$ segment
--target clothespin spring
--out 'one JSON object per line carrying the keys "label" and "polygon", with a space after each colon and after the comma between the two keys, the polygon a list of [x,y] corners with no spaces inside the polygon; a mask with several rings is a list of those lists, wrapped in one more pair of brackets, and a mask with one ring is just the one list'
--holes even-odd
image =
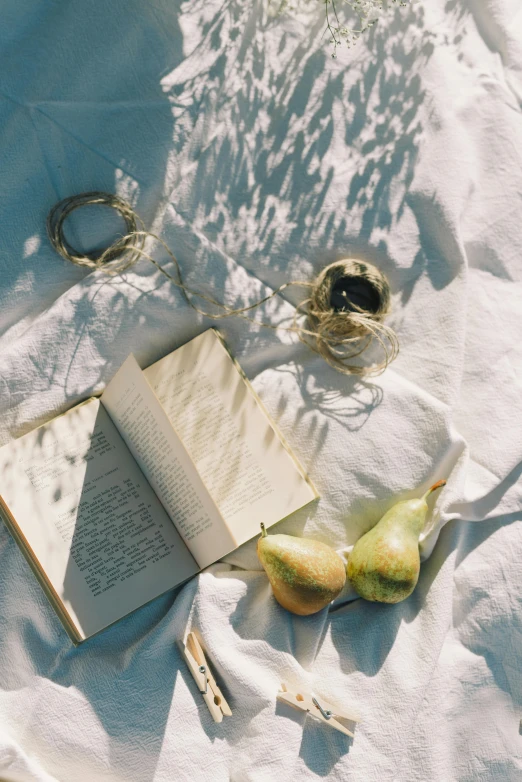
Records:
{"label": "clothespin spring", "polygon": [[199,691],[203,694],[207,694],[208,688],[208,679],[206,673],[206,669],[204,665],[200,665],[198,670],[201,673],[205,676],[205,689]]}
{"label": "clothespin spring", "polygon": [[314,705],[318,708],[322,715],[326,720],[330,720],[333,715],[331,710],[324,710],[318,702],[316,698],[312,696],[312,701]]}

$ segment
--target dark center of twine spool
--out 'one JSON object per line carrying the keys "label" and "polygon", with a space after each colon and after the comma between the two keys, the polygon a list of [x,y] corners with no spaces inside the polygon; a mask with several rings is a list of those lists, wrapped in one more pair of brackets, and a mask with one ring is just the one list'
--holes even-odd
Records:
{"label": "dark center of twine spool", "polygon": [[333,285],[330,296],[331,305],[336,312],[346,311],[355,311],[362,310],[374,314],[378,311],[381,305],[381,301],[379,293],[371,282],[359,277],[343,276]]}

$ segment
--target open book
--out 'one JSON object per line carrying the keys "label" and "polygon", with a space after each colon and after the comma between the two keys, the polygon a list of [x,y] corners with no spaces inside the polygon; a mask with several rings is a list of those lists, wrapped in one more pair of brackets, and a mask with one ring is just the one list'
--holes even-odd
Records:
{"label": "open book", "polygon": [[253,389],[215,330],[210,329],[142,372],[132,355],[124,362],[100,398],[92,398],[0,449],[0,505],[7,525],[25,555],[73,641],[79,643],[205,568],[260,532],[260,522],[270,526],[317,497],[317,493],[263,407]]}

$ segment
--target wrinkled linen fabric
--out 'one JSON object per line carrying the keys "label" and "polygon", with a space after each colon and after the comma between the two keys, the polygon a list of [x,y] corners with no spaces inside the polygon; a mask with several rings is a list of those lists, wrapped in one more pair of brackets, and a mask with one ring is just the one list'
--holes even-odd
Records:
{"label": "wrinkled linen fabric", "polygon": [[[215,323],[196,314],[176,289],[146,260],[115,278],[72,266],[51,251],[45,232],[46,212],[60,198],[95,188],[123,195],[175,252],[190,283],[235,307],[253,301],[289,279],[311,279],[325,263],[351,255],[377,263],[390,279],[400,356],[379,378],[363,379],[341,376],[290,335],[237,319],[219,322],[222,333],[320,491],[321,499],[280,524],[278,531],[318,538],[345,552],[397,500],[412,497],[443,476],[449,484],[430,504],[430,521],[420,547],[425,561],[414,596],[395,607],[366,603],[346,589],[330,612],[299,618],[278,607],[257,559],[254,540],[179,589],[158,599],[80,647],[74,649],[5,527],[0,529],[0,778],[6,782],[112,782],[330,780],[469,782],[522,779],[522,526],[521,501],[522,345],[522,11],[517,0],[436,0],[395,11],[352,48],[332,59],[320,5],[273,19],[262,1],[123,2],[3,0],[0,36],[0,216],[0,444],[21,435],[102,388],[132,350],[144,367]],[[200,630],[234,716],[214,725],[174,643],[193,627]],[[362,713],[354,741],[275,701],[281,681],[315,691],[318,697]],[[111,213],[92,209],[69,218],[68,236],[77,247],[103,246],[122,226]],[[302,293],[292,290],[271,300],[253,316],[274,326],[288,324]],[[162,247],[150,245],[155,258],[174,270]]]}

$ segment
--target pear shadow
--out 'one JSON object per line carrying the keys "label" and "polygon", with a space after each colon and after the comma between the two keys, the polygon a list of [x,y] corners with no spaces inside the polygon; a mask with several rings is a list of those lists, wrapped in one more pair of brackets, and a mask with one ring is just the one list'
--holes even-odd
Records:
{"label": "pear shadow", "polygon": [[[470,522],[459,520],[450,521],[442,529],[431,556],[422,564],[418,583],[412,595],[402,602],[390,605],[372,602],[359,598],[330,612],[330,632],[332,641],[337,648],[343,672],[349,675],[358,671],[372,677],[378,674],[390,653],[402,623],[410,624],[415,620],[426,604],[430,590],[448,557],[456,552],[455,570],[474,549],[482,545],[499,529],[521,520],[521,513],[515,513],[480,522]],[[501,677],[500,685],[503,690],[506,686],[505,677]]]}
{"label": "pear shadow", "polygon": [[516,512],[481,521],[471,521],[455,519],[450,521],[444,525],[431,555],[421,566],[419,581],[412,595],[404,603],[411,602],[411,610],[404,618],[407,623],[414,620],[426,603],[430,589],[449,556],[455,553],[455,559],[454,570],[456,571],[462,562],[477,548],[483,544],[500,529],[521,520],[522,516],[520,512]]}
{"label": "pear shadow", "polygon": [[[356,599],[345,606],[341,614],[337,611],[331,613],[330,634],[333,644],[338,648],[340,662],[343,672],[348,675],[359,672],[371,677],[376,676],[384,663],[393,645],[405,612],[404,604],[387,605]],[[348,639],[350,639],[349,653],[343,654]]]}
{"label": "pear shadow", "polygon": [[269,581],[264,571],[244,571],[231,574],[245,582],[247,587],[245,593],[240,599],[230,617],[230,623],[235,633],[245,641],[262,640],[276,650],[290,654],[306,670],[310,670],[319,649],[322,644],[326,630],[328,617],[327,608],[311,616],[298,616],[281,607],[273,595]]}

